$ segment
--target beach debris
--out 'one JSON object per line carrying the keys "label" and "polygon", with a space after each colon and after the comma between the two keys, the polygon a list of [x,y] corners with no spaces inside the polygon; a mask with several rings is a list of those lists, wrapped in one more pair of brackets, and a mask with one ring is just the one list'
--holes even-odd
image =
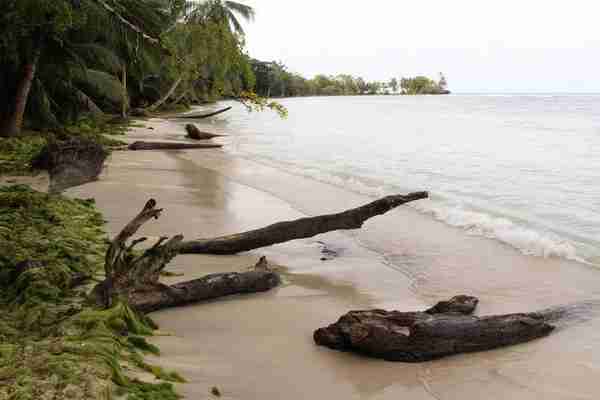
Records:
{"label": "beach debris", "polygon": [[332,248],[332,246],[320,241],[315,242],[320,246],[321,250],[321,252],[320,250],[322,257],[319,259],[322,261],[328,261],[333,259],[337,257],[341,254],[342,250],[343,249],[336,249]]}
{"label": "beach debris", "polygon": [[217,397],[221,397],[221,393],[219,389],[216,386],[211,388],[211,394]]}
{"label": "beach debris", "polygon": [[109,307],[124,299],[137,311],[147,313],[165,308],[237,294],[262,292],[267,291],[279,285],[281,281],[279,275],[269,270],[253,270],[240,273],[235,272],[211,274],[199,279],[179,283],[169,286],[159,282],[161,273],[167,265],[179,252],[179,247],[183,240],[183,235],[178,235],[171,238],[161,237],[157,242],[142,253],[134,251],[136,246],[148,240],[144,237],[135,239],[128,243],[129,239],[146,223],[153,219],[158,219],[163,210],[157,207],[157,202],[151,198],[137,216],[130,221],[112,241],[106,254],[105,263],[106,279],[95,286],[90,295],[90,299],[99,306]]}
{"label": "beach debris", "polygon": [[136,151],[139,150],[170,150],[193,149],[197,149],[220,148],[224,146],[220,144],[210,144],[204,143],[200,144],[192,143],[170,142],[158,142],[136,141],[128,146],[128,149]]}
{"label": "beach debris", "polygon": [[472,315],[478,303],[478,299],[472,296],[460,295],[447,301],[443,301],[424,311],[411,312],[389,311],[378,309],[359,311],[352,311],[344,315],[335,323],[315,331],[313,337],[316,344],[337,350],[354,352],[390,361],[413,362],[422,362],[460,353],[482,351],[526,342],[549,335],[556,328],[548,322],[557,318],[550,310],[536,312],[477,317]]}
{"label": "beach debris", "polygon": [[183,236],[163,237],[143,252],[135,251],[135,247],[148,240],[144,237],[130,240],[144,224],[161,216],[162,212],[154,199],[149,200],[143,208],[121,231],[110,243],[105,259],[105,280],[96,285],[90,294],[90,300],[99,306],[110,307],[120,301],[125,301],[138,312],[147,313],[162,309],[231,295],[264,292],[278,286],[282,278],[272,269],[265,257],[261,258],[254,268],[244,272],[236,272],[212,274],[193,280],[170,285],[160,283],[159,279],[168,263],[179,254],[199,253],[208,254],[234,254],[296,239],[310,237],[326,232],[343,229],[358,229],[370,218],[383,214],[403,204],[428,197],[428,192],[416,192],[405,195],[392,195],[341,213],[304,218],[295,221],[281,222],[253,231],[209,239],[185,241]]}
{"label": "beach debris", "polygon": [[223,113],[232,109],[232,107],[230,106],[210,113],[204,114],[190,114],[180,115],[176,116],[176,118],[187,119],[204,119],[212,117]]}
{"label": "beach debris", "polygon": [[198,140],[206,140],[214,138],[223,136],[224,135],[214,134],[210,133],[199,130],[195,125],[191,124],[186,124],[185,128],[187,133],[187,137],[191,139]]}
{"label": "beach debris", "polygon": [[266,227],[241,233],[209,239],[201,239],[180,243],[179,252],[185,254],[205,254],[230,255],[297,239],[307,238],[331,231],[357,229],[361,228],[368,219],[388,212],[401,205],[418,200],[428,198],[428,192],[415,192],[404,195],[391,195],[362,206],[339,213],[302,218],[294,221],[279,222]]}

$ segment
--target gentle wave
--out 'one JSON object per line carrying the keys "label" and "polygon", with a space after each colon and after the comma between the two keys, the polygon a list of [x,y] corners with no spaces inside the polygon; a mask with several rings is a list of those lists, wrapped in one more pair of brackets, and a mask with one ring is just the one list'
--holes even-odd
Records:
{"label": "gentle wave", "polygon": [[[428,215],[450,226],[462,229],[469,235],[481,236],[499,241],[518,250],[523,254],[541,257],[557,257],[587,263],[585,256],[581,254],[583,245],[568,239],[563,238],[552,232],[543,232],[516,222],[505,216],[499,216],[480,210],[469,209],[462,205],[453,204],[441,196],[434,194],[430,200],[410,204],[410,207],[423,214]],[[235,151],[236,155],[258,162],[294,175],[305,177],[371,197],[379,197],[412,189],[406,188],[401,188],[383,184],[371,179],[354,176],[344,176],[317,168],[297,165],[238,151]]]}

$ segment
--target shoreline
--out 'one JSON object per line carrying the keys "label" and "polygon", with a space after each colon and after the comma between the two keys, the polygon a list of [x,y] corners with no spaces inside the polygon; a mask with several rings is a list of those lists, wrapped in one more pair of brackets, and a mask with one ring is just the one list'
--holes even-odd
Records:
{"label": "shoreline", "polygon": [[[292,242],[231,257],[201,256],[179,256],[168,270],[185,274],[185,280],[209,273],[243,269],[254,264],[260,255],[266,255],[273,263],[285,265],[285,284],[271,293],[237,297],[158,312],[152,316],[169,336],[157,336],[153,340],[164,352],[158,363],[181,373],[190,382],[177,387],[188,398],[206,397],[213,386],[217,386],[225,398],[309,398],[396,398],[400,395],[412,399],[453,398],[482,391],[498,393],[501,398],[532,398],[532,392],[550,399],[563,386],[574,384],[572,373],[583,377],[573,391],[584,396],[594,393],[595,372],[584,366],[592,354],[582,354],[580,349],[563,348],[571,340],[594,343],[594,324],[556,333],[549,338],[512,348],[460,356],[421,365],[392,364],[319,348],[312,343],[312,330],[332,322],[350,309],[380,307],[405,310],[421,309],[450,294],[474,294],[482,299],[481,314],[526,311],[590,298],[596,271],[564,260],[529,257],[494,241],[467,235],[405,207],[368,223],[362,232],[335,232],[311,239]],[[97,204],[109,220],[108,228],[111,233],[120,228],[149,197],[155,197],[165,209],[162,219],[144,228],[144,235],[157,236],[182,233],[189,238],[237,232],[308,214],[336,211],[363,203],[366,198],[326,184],[295,176],[215,150],[194,151],[113,153],[102,180],[69,190],[70,195],[96,198]],[[161,120],[143,122],[156,129],[135,128],[127,139],[160,135],[176,140],[184,135],[183,128]],[[333,260],[322,262],[318,239],[340,252]],[[552,367],[554,357],[561,357],[563,367]],[[547,383],[544,375],[566,376]]]}

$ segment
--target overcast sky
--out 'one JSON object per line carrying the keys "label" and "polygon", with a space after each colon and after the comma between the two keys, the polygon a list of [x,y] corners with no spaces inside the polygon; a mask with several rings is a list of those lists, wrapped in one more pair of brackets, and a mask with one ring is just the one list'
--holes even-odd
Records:
{"label": "overcast sky", "polygon": [[441,71],[448,77],[450,89],[457,92],[600,92],[600,2],[596,0],[494,0],[415,0],[411,1],[389,0],[355,1],[351,0],[239,0],[256,8],[256,21],[246,27],[249,53],[255,58],[282,61],[293,71],[311,77],[318,73],[332,74],[348,73],[372,80],[387,80],[392,77],[423,75],[434,77]]}

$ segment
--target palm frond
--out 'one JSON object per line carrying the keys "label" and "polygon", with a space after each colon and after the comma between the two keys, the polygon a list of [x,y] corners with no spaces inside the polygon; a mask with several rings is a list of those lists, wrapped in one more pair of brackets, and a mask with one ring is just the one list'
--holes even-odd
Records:
{"label": "palm frond", "polygon": [[250,6],[238,2],[232,1],[225,1],[226,8],[240,15],[247,21],[253,21],[255,17],[255,13],[254,9]]}

